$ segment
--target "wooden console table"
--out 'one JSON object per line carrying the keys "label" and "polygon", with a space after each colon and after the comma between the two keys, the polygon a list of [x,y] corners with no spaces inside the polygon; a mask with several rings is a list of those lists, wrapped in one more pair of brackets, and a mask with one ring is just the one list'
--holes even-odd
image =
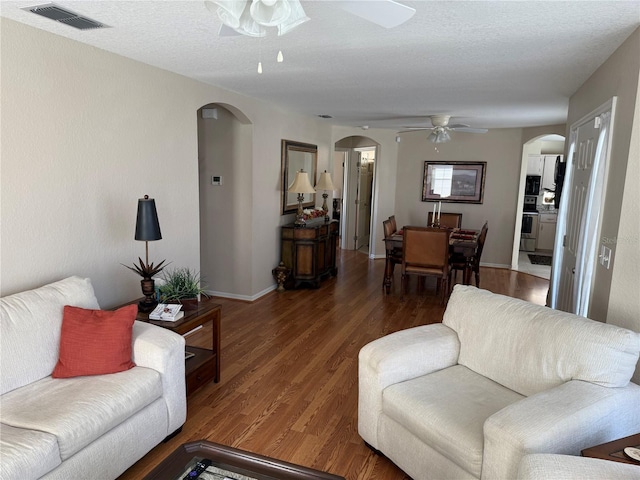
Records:
{"label": "wooden console table", "polygon": [[323,218],[317,220],[309,221],[307,225],[302,227],[291,224],[283,226],[281,230],[281,258],[283,263],[292,272],[285,283],[285,288],[295,288],[303,283],[309,283],[315,288],[319,287],[320,282],[324,277],[337,275],[336,260],[336,254],[338,231],[338,221],[325,222]]}
{"label": "wooden console table", "polygon": [[[148,313],[138,312],[137,320],[147,322],[183,335],[209,322],[212,322],[212,345],[210,349],[187,345],[186,351],[194,354],[194,356],[185,360],[185,371],[187,396],[191,395],[202,386],[210,381],[217,383],[220,379],[220,361],[221,343],[220,339],[221,305],[214,303],[212,299],[205,298],[198,303],[198,308],[193,310],[186,310],[182,318],[174,322],[149,320]],[[129,303],[137,303],[137,300]]]}

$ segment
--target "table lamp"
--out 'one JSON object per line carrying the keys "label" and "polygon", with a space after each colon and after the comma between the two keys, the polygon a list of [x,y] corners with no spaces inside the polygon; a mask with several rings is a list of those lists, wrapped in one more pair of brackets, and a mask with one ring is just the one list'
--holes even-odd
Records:
{"label": "table lamp", "polygon": [[309,180],[308,174],[303,169],[296,173],[296,176],[293,182],[288,188],[288,192],[293,193],[297,193],[298,206],[295,224],[297,226],[304,226],[306,223],[304,216],[302,205],[305,193],[315,193],[315,190],[312,186]]}
{"label": "table lamp", "polygon": [[318,190],[323,190],[324,192],[322,195],[323,199],[323,203],[322,208],[324,212],[325,216],[325,221],[329,220],[328,212],[327,199],[328,195],[327,190],[335,190],[330,174],[325,170],[320,176],[320,178],[315,187],[317,191]]}
{"label": "table lamp", "polygon": [[148,242],[158,240],[162,238],[156,209],[155,200],[146,195],[138,201],[138,205],[135,234],[135,240],[144,241],[146,255],[145,262],[139,257],[139,265],[134,263],[133,267],[125,266],[131,270],[139,274],[142,278],[141,282],[142,290],[145,297],[138,305],[140,312],[150,312],[157,305],[157,301],[155,297],[155,283],[152,277],[158,273],[163,269],[164,260],[157,265],[149,264],[148,253]]}

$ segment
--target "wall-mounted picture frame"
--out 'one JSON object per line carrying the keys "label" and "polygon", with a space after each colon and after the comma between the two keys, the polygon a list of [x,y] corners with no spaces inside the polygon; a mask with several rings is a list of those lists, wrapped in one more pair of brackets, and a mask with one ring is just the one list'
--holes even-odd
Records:
{"label": "wall-mounted picture frame", "polygon": [[486,172],[486,162],[440,161],[425,161],[423,182],[422,201],[427,202],[439,201],[453,203],[465,203],[482,204]]}
{"label": "wall-mounted picture frame", "polygon": [[[298,206],[297,193],[288,193],[288,188],[293,182],[298,171],[303,170],[308,173],[310,184],[316,185],[317,161],[317,145],[303,143],[282,139],[281,144],[282,168],[282,215],[296,212]],[[304,194],[304,199],[302,203],[302,208],[309,208],[315,206],[315,194]]]}

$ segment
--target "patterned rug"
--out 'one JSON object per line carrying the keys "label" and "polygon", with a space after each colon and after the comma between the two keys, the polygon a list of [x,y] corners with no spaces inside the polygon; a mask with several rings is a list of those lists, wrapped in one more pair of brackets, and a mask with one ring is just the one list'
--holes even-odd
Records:
{"label": "patterned rug", "polygon": [[551,266],[552,262],[552,256],[541,255],[533,254],[528,254],[528,256],[532,264],[536,265],[540,265]]}

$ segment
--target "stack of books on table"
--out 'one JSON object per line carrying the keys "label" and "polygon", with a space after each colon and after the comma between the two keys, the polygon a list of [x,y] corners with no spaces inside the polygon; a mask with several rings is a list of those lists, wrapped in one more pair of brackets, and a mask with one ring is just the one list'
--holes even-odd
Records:
{"label": "stack of books on table", "polygon": [[153,320],[172,321],[176,321],[184,316],[184,311],[181,310],[182,306],[181,304],[158,304],[155,308],[149,315],[149,319]]}

